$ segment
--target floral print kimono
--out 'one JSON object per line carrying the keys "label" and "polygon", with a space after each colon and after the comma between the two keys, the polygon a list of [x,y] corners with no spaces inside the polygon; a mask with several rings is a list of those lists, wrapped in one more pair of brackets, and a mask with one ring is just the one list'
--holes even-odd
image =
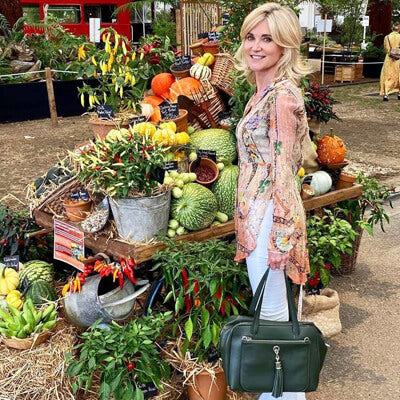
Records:
{"label": "floral print kimono", "polygon": [[390,48],[400,47],[400,34],[397,32],[393,32],[385,37],[384,42],[384,48],[386,55],[383,66],[381,71],[380,82],[380,96],[387,95],[394,93],[399,92],[400,88],[399,81],[399,60],[393,59],[389,56]]}
{"label": "floral print kimono", "polygon": [[269,201],[273,200],[273,224],[268,243],[264,243],[269,252],[290,253],[286,271],[295,284],[302,284],[306,283],[309,264],[306,237],[306,220],[305,213],[295,177],[302,164],[301,144],[308,131],[307,120],[301,90],[287,79],[283,78],[270,84],[264,91],[259,99],[255,102],[253,97],[247,105],[243,117],[239,123],[236,130],[240,169],[236,201],[235,224],[237,243],[236,262],[245,259],[255,249],[257,238]]}

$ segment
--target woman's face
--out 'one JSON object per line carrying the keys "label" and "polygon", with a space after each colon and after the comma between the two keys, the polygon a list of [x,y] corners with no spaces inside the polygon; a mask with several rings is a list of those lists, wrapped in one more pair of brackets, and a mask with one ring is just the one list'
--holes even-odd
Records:
{"label": "woman's face", "polygon": [[283,47],[280,46],[273,42],[268,22],[264,19],[255,26],[246,36],[244,42],[244,52],[247,63],[251,71],[256,72],[266,72],[269,70],[274,68],[283,54]]}

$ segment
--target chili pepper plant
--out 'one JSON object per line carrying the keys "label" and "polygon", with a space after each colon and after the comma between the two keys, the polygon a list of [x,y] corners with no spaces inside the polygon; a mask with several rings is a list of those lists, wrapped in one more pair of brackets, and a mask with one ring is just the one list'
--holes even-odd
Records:
{"label": "chili pepper plant", "polygon": [[183,243],[166,240],[167,248],[153,256],[156,263],[153,269],[161,271],[165,283],[166,295],[164,303],[173,302],[175,316],[171,325],[171,333],[173,338],[177,338],[182,331],[182,345],[179,351],[183,356],[188,354],[192,358],[197,358],[199,362],[205,362],[212,361],[212,357],[216,354],[216,349],[221,329],[229,316],[238,314],[247,308],[247,301],[249,293],[246,268],[233,261],[235,253],[235,246],[221,240],[213,240],[196,243]]}
{"label": "chili pepper plant", "polygon": [[157,342],[166,323],[172,317],[172,313],[168,312],[147,317],[142,317],[131,320],[123,326],[113,321],[107,329],[100,329],[98,321],[90,327],[81,336],[81,342],[73,348],[74,352],[66,355],[67,374],[73,378],[72,387],[74,394],[81,390],[85,392],[91,389],[94,376],[100,376],[100,385],[98,396],[100,400],[112,399],[117,400],[129,399],[144,400],[144,393],[140,388],[140,384],[147,383],[152,383],[159,389],[163,388],[163,382],[168,381],[170,376],[170,369],[168,364],[160,358],[159,346]]}

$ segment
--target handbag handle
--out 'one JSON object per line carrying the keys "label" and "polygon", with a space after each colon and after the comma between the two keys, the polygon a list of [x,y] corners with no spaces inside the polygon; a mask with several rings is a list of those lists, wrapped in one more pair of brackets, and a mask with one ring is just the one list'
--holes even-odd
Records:
{"label": "handbag handle", "polygon": [[[254,316],[251,331],[253,335],[257,334],[259,327],[261,310],[262,304],[262,300],[264,295],[266,284],[269,274],[270,268],[267,269],[260,282],[257,288],[249,309],[249,315]],[[293,295],[289,285],[288,278],[285,270],[284,273],[285,281],[288,303],[289,319],[292,323],[292,329],[294,337],[298,337],[300,334],[300,328],[296,312]]]}

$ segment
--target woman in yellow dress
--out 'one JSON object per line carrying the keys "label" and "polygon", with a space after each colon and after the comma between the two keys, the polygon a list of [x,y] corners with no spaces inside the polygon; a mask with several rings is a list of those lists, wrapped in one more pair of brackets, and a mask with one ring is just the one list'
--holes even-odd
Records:
{"label": "woman in yellow dress", "polygon": [[390,49],[393,48],[400,47],[400,24],[397,23],[393,25],[391,33],[385,37],[384,42],[384,48],[386,55],[383,66],[381,71],[380,82],[380,95],[383,96],[383,101],[389,101],[388,95],[392,93],[397,93],[398,100],[400,100],[399,64],[399,60],[389,57]]}

